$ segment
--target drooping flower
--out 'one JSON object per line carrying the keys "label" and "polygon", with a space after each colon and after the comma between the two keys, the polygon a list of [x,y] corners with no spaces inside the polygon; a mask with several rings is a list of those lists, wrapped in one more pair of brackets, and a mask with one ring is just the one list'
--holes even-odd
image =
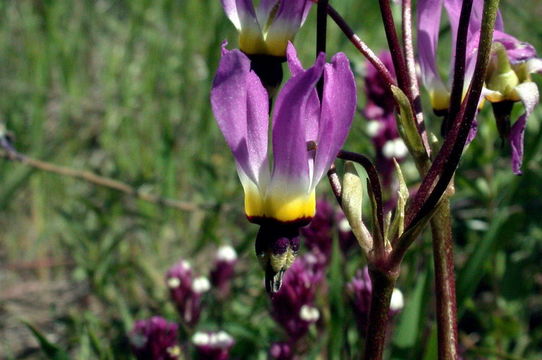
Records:
{"label": "drooping flower", "polygon": [[183,323],[192,328],[199,320],[202,306],[202,299],[203,293],[207,292],[210,288],[210,281],[205,277],[195,277],[189,262],[182,260],[169,269],[166,275],[166,283],[169,289],[170,296]]}
{"label": "drooping flower", "polygon": [[180,358],[180,348],[178,345],[178,328],[177,324],[168,322],[167,320],[158,316],[151,318],[137,321],[129,336],[131,348],[134,355],[138,360],[175,360]]}
{"label": "drooping flower", "polygon": [[248,55],[268,55],[280,57],[284,57],[286,53],[286,49],[289,41],[292,41],[301,26],[305,20],[312,4],[312,0],[261,0],[256,8],[251,0],[221,0],[225,13],[239,32],[239,49]]}
{"label": "drooping flower", "polygon": [[192,342],[196,350],[197,359],[208,360],[225,360],[229,359],[229,354],[230,350],[235,343],[233,338],[229,334],[224,331],[219,331],[217,332],[196,332],[192,338]]}
{"label": "drooping flower", "polygon": [[211,284],[216,290],[221,298],[225,298],[229,294],[230,288],[231,280],[234,275],[235,266],[237,262],[237,254],[234,248],[228,245],[224,245],[219,248],[216,254],[215,261],[210,273],[210,280]]}
{"label": "drooping flower", "polygon": [[[450,93],[453,76],[454,58],[460,16],[463,0],[419,0],[417,6],[417,37],[418,57],[423,83],[429,94],[434,112],[438,115],[446,116],[450,101]],[[471,45],[476,44],[479,37],[484,0],[474,0],[468,27],[467,41],[468,47],[466,57],[465,82],[464,90],[468,88],[474,71],[477,49]],[[446,11],[451,29],[451,56],[449,76],[447,80],[443,81],[440,75],[436,60],[441,20],[441,14],[444,7]],[[502,22],[499,14],[496,26],[501,26]]]}
{"label": "drooping flower", "polygon": [[[313,67],[305,70],[299,61],[294,47],[290,43],[287,53],[288,64],[293,77],[287,81],[276,98],[270,122],[268,96],[259,78],[251,69],[250,60],[241,51],[224,49],[211,93],[212,108],[220,128],[236,160],[238,174],[244,189],[245,197],[245,212],[249,221],[261,225],[256,242],[256,253],[266,272],[266,288],[270,291],[278,290],[282,274],[291,264],[299,245],[299,228],[309,223],[315,213],[315,187],[330,167],[346,138],[354,114],[356,103],[355,81],[346,56],[341,53],[334,56],[329,64],[325,64],[325,55],[320,53]],[[316,84],[323,75],[324,87],[321,102],[316,91]],[[272,154],[268,152],[268,130],[272,123]]]}
{"label": "drooping flower", "polygon": [[[537,85],[531,78],[531,73],[542,73],[542,59],[536,58],[536,51],[532,45],[520,41],[514,37],[496,29],[494,33],[492,55],[486,78],[484,93],[486,99],[492,103],[498,129],[502,138],[506,139],[510,142],[512,151],[512,169],[515,174],[521,174],[521,167],[523,159],[523,139],[527,120],[539,101],[539,93]],[[525,112],[511,125],[510,117],[513,106],[517,102],[522,102]]]}

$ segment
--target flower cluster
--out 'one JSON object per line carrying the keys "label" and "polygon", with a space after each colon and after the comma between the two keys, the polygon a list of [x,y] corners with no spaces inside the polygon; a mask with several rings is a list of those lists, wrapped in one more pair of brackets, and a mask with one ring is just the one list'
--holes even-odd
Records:
{"label": "flower cluster", "polygon": [[316,292],[324,277],[324,269],[313,254],[308,253],[295,260],[290,271],[287,272],[283,280],[283,285],[279,291],[273,295],[271,301],[272,305],[271,310],[271,314],[273,318],[285,331],[289,335],[290,343],[294,343],[306,334],[310,325],[319,319],[319,312],[315,305]]}
{"label": "flower cluster", "polygon": [[233,338],[227,333],[223,331],[217,332],[196,332],[192,338],[192,342],[196,350],[197,358],[204,360],[225,360],[229,359],[229,354],[230,350],[235,343]]}
{"label": "flower cluster", "polygon": [[138,360],[175,360],[180,358],[180,348],[178,345],[178,328],[177,324],[169,322],[161,317],[156,316],[145,320],[140,320],[136,322],[132,331],[129,336],[131,348],[133,353]]}
{"label": "flower cluster", "polygon": [[237,254],[234,248],[228,245],[224,245],[218,249],[213,267],[210,272],[210,281],[212,286],[216,291],[220,298],[224,298],[230,293],[231,281],[234,275],[235,267],[237,260]]}
{"label": "flower cluster", "polygon": [[305,246],[323,265],[329,264],[332,251],[332,232],[336,218],[335,214],[335,210],[331,204],[325,199],[318,199],[316,206],[316,212],[313,219],[309,225],[301,229],[301,234],[303,235]]}
{"label": "flower cluster", "polygon": [[[372,64],[368,63],[366,69],[366,74],[364,78],[367,102],[363,110],[363,114],[369,121],[367,124],[367,132],[372,141],[376,151],[376,164],[385,187],[390,188],[392,184],[392,176],[395,168],[393,161],[394,157],[399,162],[403,160],[409,152],[398,131],[395,115],[396,105],[389,93],[388,85]],[[381,53],[379,57],[383,63],[394,77],[395,73],[390,52],[386,51]]]}
{"label": "flower cluster", "polygon": [[210,281],[205,277],[195,277],[190,264],[186,260],[181,260],[169,269],[166,275],[166,282],[169,289],[170,296],[184,324],[192,328],[198,322],[201,311],[201,303],[202,295],[210,289]]}

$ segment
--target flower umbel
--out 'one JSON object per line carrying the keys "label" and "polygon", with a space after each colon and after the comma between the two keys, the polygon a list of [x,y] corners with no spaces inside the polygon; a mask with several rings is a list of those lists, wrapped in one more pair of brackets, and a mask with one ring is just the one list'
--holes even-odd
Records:
{"label": "flower umbel", "polygon": [[[282,274],[291,264],[299,245],[299,228],[309,223],[315,213],[315,188],[334,160],[345,140],[354,115],[356,100],[355,82],[348,60],[342,52],[333,57],[331,63],[325,63],[325,54],[320,54],[312,67],[306,70],[300,64],[294,46],[289,44],[287,54],[288,64],[292,75],[277,96],[271,117],[272,131],[272,154],[268,153],[269,103],[267,93],[259,78],[251,69],[250,59],[240,51],[223,49],[222,58],[211,90],[211,104],[219,126],[236,160],[238,174],[244,189],[245,197],[245,212],[248,220],[261,226],[256,243],[256,252],[266,272],[266,286],[269,291],[278,291]],[[321,102],[317,94],[316,84],[323,75],[324,87]]]}

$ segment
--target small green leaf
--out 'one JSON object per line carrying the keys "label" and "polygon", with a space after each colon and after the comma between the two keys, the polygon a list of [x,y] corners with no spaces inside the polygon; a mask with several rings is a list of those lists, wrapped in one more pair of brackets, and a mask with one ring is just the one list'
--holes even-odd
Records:
{"label": "small green leaf", "polygon": [[24,325],[30,330],[35,338],[38,342],[41,349],[48,359],[55,360],[68,360],[69,358],[68,354],[58,346],[50,342],[41,332],[28,322],[23,321]]}

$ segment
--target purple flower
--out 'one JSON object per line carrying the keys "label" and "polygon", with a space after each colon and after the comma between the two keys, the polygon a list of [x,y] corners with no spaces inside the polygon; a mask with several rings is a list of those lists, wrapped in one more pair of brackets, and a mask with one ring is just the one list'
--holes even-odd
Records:
{"label": "purple flower", "polygon": [[149,319],[140,320],[135,323],[134,327],[129,336],[132,351],[136,358],[142,360],[174,360],[180,358],[180,348],[177,342],[178,332],[178,328],[177,324],[169,322],[161,317],[156,316]]}
{"label": "purple flower", "polygon": [[[512,169],[515,174],[521,174],[521,168],[523,157],[523,138],[527,120],[539,101],[539,93],[537,85],[531,79],[531,74],[537,72],[542,73],[542,59],[536,58],[536,51],[532,45],[520,41],[512,36],[497,29],[494,33],[492,56],[487,72],[484,93],[486,99],[492,103],[494,112],[497,122],[497,126],[502,137],[509,140],[512,150]],[[514,102],[522,102],[525,112],[510,126],[510,116]]]}
{"label": "purple flower", "polygon": [[[448,16],[451,29],[452,54],[455,53],[459,21],[463,0],[419,0],[417,6],[417,37],[418,57],[423,83],[429,93],[432,106],[436,114],[445,115],[449,106],[450,96],[450,87],[453,76],[453,70],[454,60],[452,55],[448,81],[444,82],[440,77],[436,60],[442,11],[444,7]],[[474,0],[468,29],[465,80],[465,89],[468,88],[474,70],[483,6],[483,0]],[[496,26],[501,26],[500,16]]]}
{"label": "purple flower", "polygon": [[210,280],[211,284],[218,292],[222,298],[226,297],[229,293],[231,281],[234,275],[235,267],[237,260],[237,254],[234,248],[228,245],[226,245],[219,248],[216,255],[214,265],[210,273]]}
{"label": "purple flower", "polygon": [[[238,174],[245,192],[245,212],[249,221],[262,225],[256,243],[257,255],[266,272],[266,288],[270,291],[277,291],[282,273],[289,267],[299,246],[299,227],[308,224],[315,213],[315,188],[334,160],[345,140],[352,121],[356,104],[355,81],[346,56],[341,53],[334,56],[330,64],[325,64],[325,55],[321,53],[313,67],[306,70],[300,64],[294,47],[290,44],[287,51],[288,64],[292,75],[276,98],[270,122],[268,96],[259,78],[250,68],[250,61],[241,51],[224,49],[211,93],[212,108],[220,128],[236,160]],[[322,101],[318,97],[315,86],[323,74],[324,81]],[[272,123],[272,154],[268,153],[268,131]]]}
{"label": "purple flower", "polygon": [[[372,284],[369,272],[368,267],[364,267],[362,270],[358,270],[354,278],[345,286],[350,297],[352,307],[358,328],[361,334],[365,335],[368,323],[372,294]],[[402,292],[396,288],[393,291],[391,300],[389,313],[390,319],[401,311],[404,306],[404,301]]]}
{"label": "purple flower", "polygon": [[259,1],[259,6],[255,8],[252,0],[221,0],[225,13],[239,32],[239,47],[244,53],[252,55],[268,55],[284,57],[285,55],[288,42],[293,40],[297,32],[305,20],[312,4],[311,0],[263,0]]}
{"label": "purple flower", "polygon": [[198,359],[207,360],[225,360],[229,359],[229,354],[230,350],[235,343],[232,337],[224,331],[220,331],[218,332],[196,332],[192,338],[192,342],[196,350],[197,356]]}
{"label": "purple flower", "polygon": [[[367,67],[366,75],[364,79],[367,97],[367,102],[363,111],[364,116],[370,120],[367,126],[367,131],[373,142],[376,152],[376,162],[378,170],[382,177],[383,185],[387,188],[391,188],[395,167],[393,162],[393,158],[400,162],[407,156],[408,150],[398,131],[395,116],[395,103],[388,90],[387,85],[373,65],[368,62]],[[379,57],[394,77],[395,73],[391,56],[389,51],[380,53]]]}
{"label": "purple flower", "polygon": [[321,199],[317,201],[316,208],[316,214],[309,225],[301,229],[301,233],[305,239],[305,244],[310,252],[324,265],[328,264],[330,260],[332,249],[332,230],[335,219],[335,211],[331,204],[326,199]]}
{"label": "purple flower", "polygon": [[201,300],[203,293],[210,289],[210,284],[208,279],[204,277],[194,277],[192,269],[190,265],[187,261],[182,260],[170,268],[166,275],[166,282],[170,293],[170,297],[174,303],[181,319],[187,326],[193,327],[199,320],[202,305]]}
{"label": "purple flower", "polygon": [[295,260],[291,268],[285,275],[283,280],[283,284],[279,291],[272,296],[271,301],[272,306],[271,311],[272,318],[286,331],[292,342],[295,342],[307,333],[310,325],[319,319],[319,311],[314,305],[316,292],[324,277],[323,267],[312,254],[309,253]]}
{"label": "purple flower", "polygon": [[269,356],[271,359],[280,360],[290,360],[294,358],[294,352],[290,343],[286,342],[276,342],[271,345],[269,352]]}

